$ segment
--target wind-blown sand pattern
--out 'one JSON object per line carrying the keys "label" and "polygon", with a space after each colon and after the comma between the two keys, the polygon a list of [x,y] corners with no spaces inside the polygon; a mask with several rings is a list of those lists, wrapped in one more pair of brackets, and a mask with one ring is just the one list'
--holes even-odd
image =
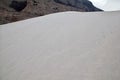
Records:
{"label": "wind-blown sand pattern", "polygon": [[93,12],[89,13],[71,12],[67,12],[52,14],[45,16],[26,20],[8,24],[4,25],[0,25],[0,80],[119,80],[120,78],[120,12],[115,11],[117,12]]}

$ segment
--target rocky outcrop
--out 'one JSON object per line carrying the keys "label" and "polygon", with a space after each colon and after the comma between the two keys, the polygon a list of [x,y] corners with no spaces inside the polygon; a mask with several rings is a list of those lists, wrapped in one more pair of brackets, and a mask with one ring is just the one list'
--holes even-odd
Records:
{"label": "rocky outcrop", "polygon": [[17,1],[13,0],[9,6],[19,12],[20,11],[22,11],[27,5],[27,1],[26,0],[24,1]]}
{"label": "rocky outcrop", "polygon": [[77,8],[80,8],[81,9],[85,7],[85,10],[88,11],[103,11],[99,9],[93,6],[93,5],[90,1],[86,0],[54,0],[55,2],[60,3],[65,5],[70,6]]}
{"label": "rocky outcrop", "polygon": [[12,22],[16,21],[30,18],[34,17],[41,16],[52,13],[67,11],[79,11],[83,12],[96,11],[102,11],[99,9],[95,8],[92,4],[92,3],[87,0],[0,0],[0,24]]}

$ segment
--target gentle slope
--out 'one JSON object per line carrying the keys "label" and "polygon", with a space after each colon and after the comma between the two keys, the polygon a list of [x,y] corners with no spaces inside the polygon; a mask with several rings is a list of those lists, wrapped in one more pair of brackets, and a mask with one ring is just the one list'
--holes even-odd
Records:
{"label": "gentle slope", "polygon": [[120,22],[120,12],[94,12],[88,13],[70,12],[66,12],[64,13],[58,13],[45,16],[31,19],[13,23],[4,25],[0,25],[0,80],[119,80],[120,78],[120,25],[119,20]]}

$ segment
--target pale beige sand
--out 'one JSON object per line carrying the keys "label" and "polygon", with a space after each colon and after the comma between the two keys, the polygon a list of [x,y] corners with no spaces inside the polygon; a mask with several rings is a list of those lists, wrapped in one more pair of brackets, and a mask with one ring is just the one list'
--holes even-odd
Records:
{"label": "pale beige sand", "polygon": [[4,25],[0,25],[0,80],[120,80],[120,12],[93,12],[89,13],[71,12],[66,12],[64,13],[58,13],[45,16],[31,19],[13,23]]}

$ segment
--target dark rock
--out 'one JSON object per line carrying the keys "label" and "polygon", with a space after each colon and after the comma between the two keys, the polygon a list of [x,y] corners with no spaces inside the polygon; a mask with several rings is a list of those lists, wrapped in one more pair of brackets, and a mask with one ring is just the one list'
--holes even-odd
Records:
{"label": "dark rock", "polygon": [[9,6],[19,12],[20,11],[22,11],[27,5],[27,1],[17,1],[13,0]]}
{"label": "dark rock", "polygon": [[74,7],[82,9],[82,8],[86,8],[86,11],[103,11],[99,9],[93,6],[93,5],[90,1],[86,0],[54,0],[55,2],[60,3],[65,5]]}
{"label": "dark rock", "polygon": [[33,1],[33,5],[36,6],[38,5],[38,2],[35,0],[31,0]]}
{"label": "dark rock", "polygon": [[87,6],[88,9],[86,10],[91,11],[102,11],[102,10],[97,8],[93,6],[92,2],[91,2],[87,0],[88,1],[83,0],[82,4],[86,6]]}

